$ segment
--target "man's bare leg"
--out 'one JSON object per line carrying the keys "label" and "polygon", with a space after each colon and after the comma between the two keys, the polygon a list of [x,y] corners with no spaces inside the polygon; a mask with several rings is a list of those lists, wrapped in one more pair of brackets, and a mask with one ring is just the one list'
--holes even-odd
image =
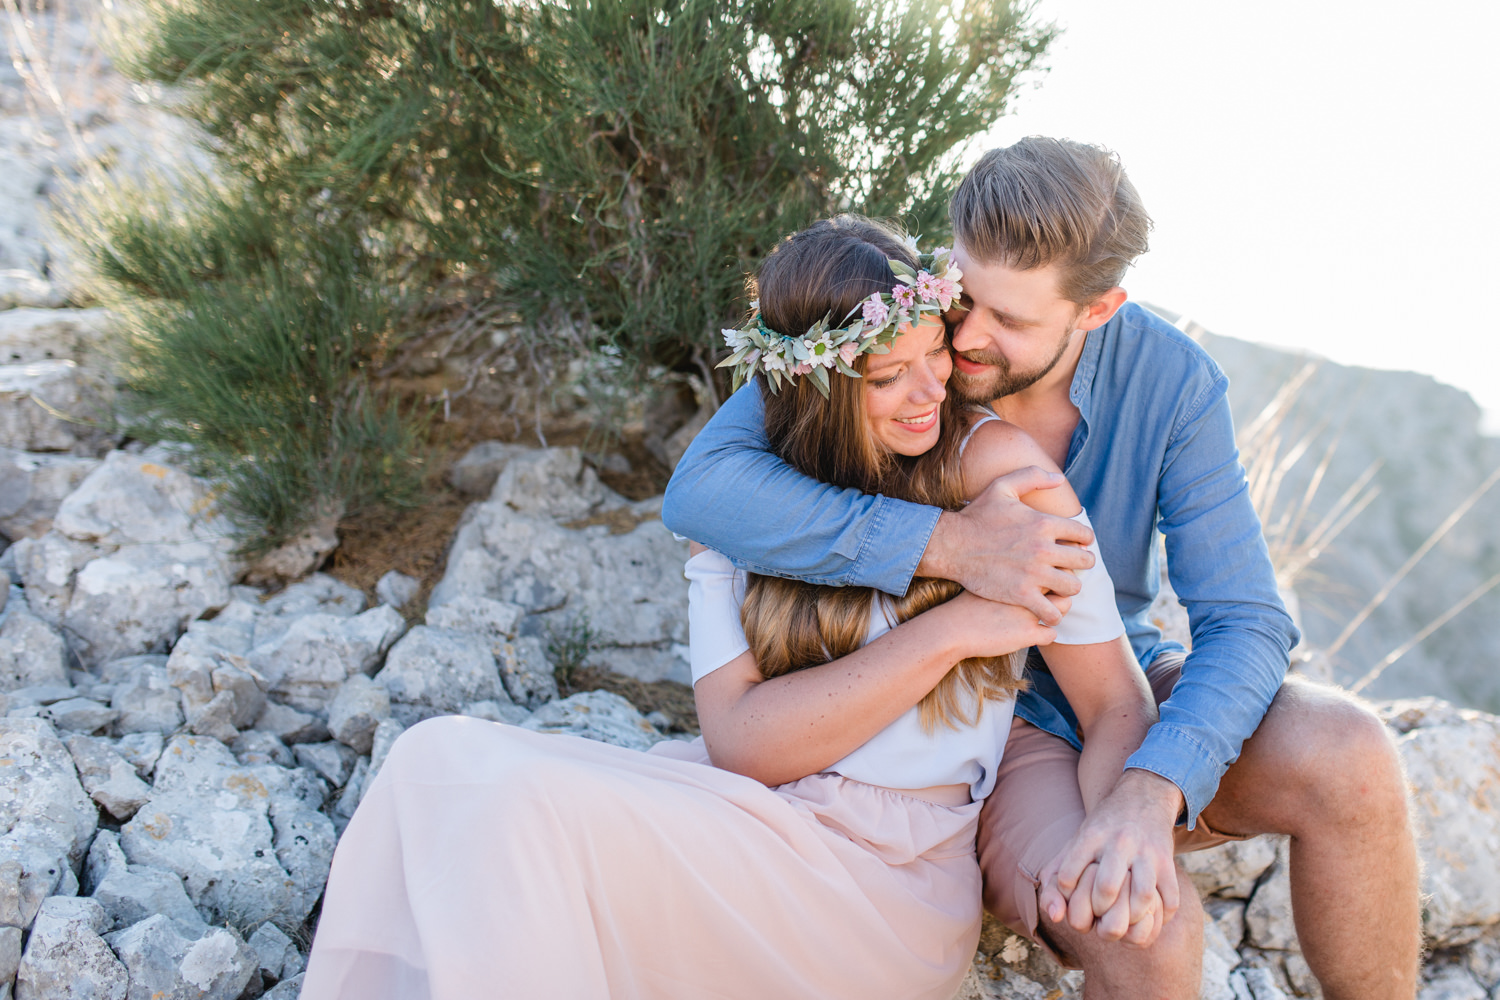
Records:
{"label": "man's bare leg", "polygon": [[1217,796],[1202,814],[1212,828],[1225,832],[1290,834],[1290,871],[1294,919],[1303,953],[1327,1000],[1410,1000],[1415,994],[1421,949],[1418,865],[1403,772],[1393,739],[1380,721],[1364,705],[1334,689],[1291,678],[1281,689],[1262,723],[1223,778]]}

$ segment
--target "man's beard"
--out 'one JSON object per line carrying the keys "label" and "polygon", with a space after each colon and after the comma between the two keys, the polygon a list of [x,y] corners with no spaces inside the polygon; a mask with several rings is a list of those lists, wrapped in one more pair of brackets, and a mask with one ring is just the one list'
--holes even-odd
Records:
{"label": "man's beard", "polygon": [[990,371],[971,375],[955,367],[949,381],[949,388],[962,402],[972,404],[987,404],[997,399],[1014,394],[1030,387],[1053,370],[1067,351],[1072,337],[1065,336],[1060,339],[1056,353],[1044,365],[1029,371],[1015,371],[1005,357],[980,351],[962,352],[960,356],[975,363],[991,366]]}

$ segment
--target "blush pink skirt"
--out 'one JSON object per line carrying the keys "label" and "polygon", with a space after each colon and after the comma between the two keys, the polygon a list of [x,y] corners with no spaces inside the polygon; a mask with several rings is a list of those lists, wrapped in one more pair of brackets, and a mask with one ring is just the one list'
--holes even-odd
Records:
{"label": "blush pink skirt", "polygon": [[663,743],[647,754],[567,736],[543,735],[481,720],[449,716],[421,723],[399,738],[337,848],[304,985],[303,1000],[474,1000],[478,998],[815,1000],[950,999],[971,964],[981,924],[980,876],[973,848],[980,803],[946,806],[826,773],[773,788],[709,765],[701,743]]}

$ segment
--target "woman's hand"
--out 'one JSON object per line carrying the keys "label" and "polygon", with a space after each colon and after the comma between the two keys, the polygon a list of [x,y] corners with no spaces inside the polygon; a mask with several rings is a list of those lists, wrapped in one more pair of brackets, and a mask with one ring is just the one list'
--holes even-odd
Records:
{"label": "woman's hand", "polygon": [[[964,591],[951,600],[924,613],[944,615],[958,643],[964,649],[963,658],[999,656],[1032,646],[1044,646],[1053,642],[1056,634],[1053,628],[1039,622],[1034,612],[1027,608],[992,601]],[[1049,596],[1048,600],[1064,606],[1068,598]]]}

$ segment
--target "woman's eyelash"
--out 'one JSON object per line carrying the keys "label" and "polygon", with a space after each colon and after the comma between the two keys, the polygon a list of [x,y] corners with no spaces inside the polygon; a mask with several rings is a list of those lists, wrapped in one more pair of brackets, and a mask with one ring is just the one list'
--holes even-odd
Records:
{"label": "woman's eyelash", "polygon": [[893,375],[886,378],[871,381],[870,386],[877,388],[882,388],[893,384],[899,375]]}

